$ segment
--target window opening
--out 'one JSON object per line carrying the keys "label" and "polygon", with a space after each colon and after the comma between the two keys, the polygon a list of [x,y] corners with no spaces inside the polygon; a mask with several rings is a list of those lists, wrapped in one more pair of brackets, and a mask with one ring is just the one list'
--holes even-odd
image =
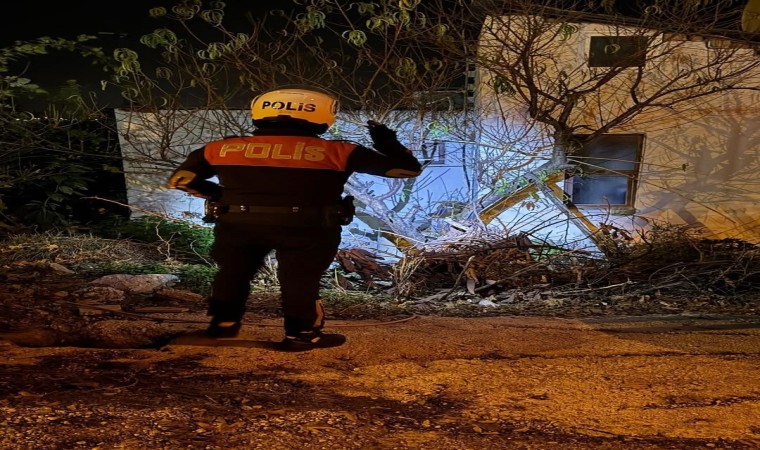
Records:
{"label": "window opening", "polygon": [[605,134],[587,143],[574,155],[570,156],[570,161],[576,164],[580,170],[565,180],[565,189],[572,203],[579,206],[611,206],[634,207],[636,184],[638,177],[643,144],[643,134]]}
{"label": "window opening", "polygon": [[420,158],[422,163],[428,165],[445,165],[446,161],[446,141],[429,141],[423,142],[420,148],[421,156]]}
{"label": "window opening", "polygon": [[646,52],[648,40],[647,36],[591,36],[589,48],[589,67],[643,67],[646,60]]}

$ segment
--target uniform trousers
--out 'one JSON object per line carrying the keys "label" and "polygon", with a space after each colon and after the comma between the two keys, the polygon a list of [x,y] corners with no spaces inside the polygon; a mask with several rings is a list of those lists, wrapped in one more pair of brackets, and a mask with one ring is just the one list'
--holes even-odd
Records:
{"label": "uniform trousers", "polygon": [[209,304],[208,314],[218,321],[240,321],[245,313],[247,300],[250,293],[252,279],[263,266],[267,255],[274,250],[277,264],[277,274],[280,287],[285,334],[294,335],[303,331],[320,330],[324,325],[324,313],[320,297],[320,286],[321,278],[334,260],[341,240],[341,227],[337,225],[331,227],[313,226],[295,227],[251,224],[246,222],[243,214],[225,215],[215,225],[211,256],[218,265],[218,271],[214,279]]}

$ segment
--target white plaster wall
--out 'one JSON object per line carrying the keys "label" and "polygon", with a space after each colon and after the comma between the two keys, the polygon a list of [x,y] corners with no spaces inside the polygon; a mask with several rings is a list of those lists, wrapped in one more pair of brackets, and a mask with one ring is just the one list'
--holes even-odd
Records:
{"label": "white plaster wall", "polygon": [[760,93],[734,93],[720,97],[722,101],[711,108],[680,115],[680,122],[673,128],[656,130],[648,134],[645,155],[636,203],[637,214],[642,217],[698,226],[712,232],[716,238],[738,238],[756,242],[760,241],[760,146],[760,109],[756,106],[760,100]]}
{"label": "white plaster wall", "polygon": [[[251,127],[248,111],[160,111],[156,113],[144,113],[116,110],[116,117],[124,164],[128,202],[135,218],[145,214],[157,214],[194,223],[200,226],[209,226],[202,223],[204,201],[177,190],[168,189],[166,183],[171,172],[188,153],[210,141],[228,135],[250,134]],[[472,192],[472,175],[468,173],[475,147],[472,143],[455,134],[452,121],[461,126],[463,120],[461,115],[450,114],[458,118],[447,117],[427,118],[406,111],[392,113],[382,121],[398,131],[399,139],[413,149],[417,149],[426,138],[450,141],[449,146],[458,151],[448,153],[445,164],[429,166],[414,180],[415,186],[405,208],[399,214],[419,227],[431,226],[430,213],[438,208],[439,201],[455,199],[468,200]],[[361,247],[394,257],[399,255],[398,249],[359,219],[344,228],[343,247]],[[359,113],[343,116],[325,137],[350,140],[371,147],[371,140],[365,127],[367,116]],[[401,180],[354,173],[350,181],[360,183],[379,197],[388,196],[388,205],[393,206],[403,193],[397,191]]]}
{"label": "white plaster wall", "polygon": [[[594,224],[611,223],[633,232],[646,230],[656,221],[694,225],[715,238],[737,238],[760,243],[760,105],[760,94],[744,90],[702,98],[679,104],[675,109],[652,110],[612,130],[613,133],[644,133],[646,136],[634,215],[615,215],[604,209],[582,209]],[[537,194],[499,215],[492,226],[502,225],[514,231],[530,231],[554,241],[576,242],[581,248],[590,244],[579,229],[564,219],[543,195]],[[670,41],[661,38],[653,51],[656,57],[647,63],[645,89],[654,89],[678,71],[687,70],[692,62],[704,61],[709,50],[707,43],[699,39]],[[556,63],[547,64],[548,72],[541,80],[550,82],[561,70],[582,77],[586,70],[588,41],[592,35],[613,35],[627,31],[596,24],[576,24],[579,31],[565,40],[557,40],[548,47],[562,56]],[[482,71],[478,88],[479,105],[490,113],[482,122],[484,129],[494,130],[490,143],[511,140],[499,128],[520,127],[519,122],[529,123],[522,111],[524,106],[507,95],[495,95],[487,71]],[[627,93],[629,80],[624,76],[619,84],[612,83],[584,101],[586,105],[571,118],[570,123],[597,126],[607,117],[613,116],[630,102]],[[494,54],[509,53],[485,34],[483,47]],[[736,51],[736,65],[759,56],[750,49]],[[745,75],[749,85],[760,86],[760,72],[754,70]],[[536,151],[536,160],[520,169],[538,166],[549,154]],[[544,142],[551,137],[545,133],[543,137],[525,136],[528,142]],[[521,26],[518,18],[509,22],[513,27]],[[492,107],[498,101],[502,103],[500,108]],[[673,44],[678,46],[677,51],[671,52]],[[520,170],[516,168],[512,175],[516,176]],[[627,30],[632,34],[641,30]]]}

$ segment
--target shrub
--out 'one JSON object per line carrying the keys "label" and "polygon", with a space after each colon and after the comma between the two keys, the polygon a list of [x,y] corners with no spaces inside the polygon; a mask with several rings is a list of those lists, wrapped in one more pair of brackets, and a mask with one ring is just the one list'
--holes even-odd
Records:
{"label": "shrub", "polygon": [[156,249],[167,258],[189,263],[203,263],[210,264],[209,254],[213,240],[213,233],[211,229],[199,226],[193,223],[180,221],[154,216],[143,216],[125,222],[119,227],[112,231],[118,235],[117,237],[152,244],[159,244]]}
{"label": "shrub", "polygon": [[201,265],[193,264],[179,266],[175,272],[180,280],[176,287],[180,289],[188,290],[203,295],[209,295],[211,291],[211,285],[218,268],[214,266]]}

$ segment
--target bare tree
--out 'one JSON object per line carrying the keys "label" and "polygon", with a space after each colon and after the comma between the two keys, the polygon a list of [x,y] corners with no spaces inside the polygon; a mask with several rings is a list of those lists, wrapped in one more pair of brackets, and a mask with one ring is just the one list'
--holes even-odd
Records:
{"label": "bare tree", "polygon": [[[750,41],[750,35],[739,31],[740,11],[732,1],[616,1],[567,2],[544,0],[476,0],[457,2],[452,14],[452,2],[436,1],[438,23],[428,36],[428,41],[446,45],[451,56],[478,64],[480,82],[478,120],[480,140],[501,156],[490,154],[487,160],[497,171],[479,170],[479,174],[488,177],[481,186],[478,206],[480,215],[505,197],[524,198],[521,194],[527,183],[543,192],[566,217],[594,237],[592,228],[550,183],[577,170],[583,161],[576,155],[583,146],[612,131],[619,132],[644,121],[655,123],[674,117],[680,112],[701,107],[729,92],[758,90],[760,62],[757,51],[758,43]],[[604,36],[593,54],[588,53],[583,33],[584,27],[593,27]],[[526,133],[516,139],[515,124],[522,124]],[[511,158],[512,164],[501,164],[507,156]],[[478,29],[474,35],[464,31]]]}
{"label": "bare tree", "polygon": [[[247,124],[239,119],[241,110],[246,110],[252,96],[270,88],[291,85],[306,85],[325,89],[339,96],[342,107],[341,118],[353,126],[346,129],[332,129],[331,133],[338,137],[357,140],[367,139],[361,131],[367,119],[372,118],[420,135],[431,132],[426,126],[444,111],[452,109],[452,100],[442,94],[462,77],[465,63],[447,55],[448,49],[423,44],[422,35],[428,32],[430,18],[418,8],[420,1],[370,3],[329,1],[293,1],[291,10],[273,10],[265,17],[229,23],[222,2],[182,2],[170,9],[156,8],[151,10],[152,15],[169,19],[171,24],[141,38],[148,50],[118,49],[116,56],[121,65],[115,83],[121,87],[132,111],[151,114],[151,120],[140,120],[140,136],[154,138],[150,145],[135,143],[141,158],[154,161],[156,167],[163,167],[185,149],[177,147],[177,131],[200,127],[189,114],[177,114],[178,110],[189,111],[213,110],[220,112],[221,129],[230,133],[246,133]],[[387,236],[420,241],[426,239],[411,221],[420,211],[419,205],[411,205],[408,193],[414,189],[418,179],[384,181],[388,184],[385,194],[378,195],[377,186],[353,180],[346,188],[359,202],[361,216],[374,228],[388,232]],[[190,131],[199,145],[206,133]],[[192,138],[183,142],[190,146]]]}
{"label": "bare tree", "polygon": [[[576,221],[583,230],[590,226],[550,183],[580,167],[577,150],[605,133],[626,128],[634,121],[657,120],[729,91],[757,89],[756,75],[760,59],[741,41],[746,35],[728,32],[741,19],[728,0],[660,2],[565,2],[545,0],[425,0],[382,1],[370,3],[329,0],[297,0],[292,11],[273,11],[268,17],[230,24],[222,3],[183,2],[168,10],[156,7],[151,14],[173,20],[173,26],[156,30],[141,41],[160,57],[158,67],[145,70],[146,54],[124,49],[116,54],[122,65],[118,82],[135,111],[154,111],[158,153],[148,148],[145,157],[171,160],[173,136],[183,121],[173,111],[183,109],[228,111],[245,109],[252,94],[277,86],[300,83],[325,88],[339,95],[344,109],[342,116],[358,128],[368,116],[428,133],[431,121],[446,122],[447,139],[480,148],[474,159],[463,158],[468,191],[453,193],[449,203],[460,205],[444,219],[463,229],[484,229],[483,217],[492,218],[496,203],[530,202],[531,188],[544,192],[561,214],[552,220]],[[436,221],[430,203],[416,203],[405,193],[420,191],[419,180],[393,181],[381,196],[371,186],[357,181],[346,187],[359,201],[364,218],[372,227],[417,243],[448,234],[449,226],[419,226],[420,215]],[[458,115],[440,114],[454,111],[451,100],[439,92],[463,87],[462,76],[474,65],[478,68],[481,92],[476,103],[457,110]],[[580,35],[581,24],[603,24],[608,38],[597,55],[617,62],[589,66]],[[332,131],[344,138],[360,139],[355,129]],[[226,120],[229,130],[246,126],[232,115]],[[633,47],[621,48],[618,37],[624,37]]]}

